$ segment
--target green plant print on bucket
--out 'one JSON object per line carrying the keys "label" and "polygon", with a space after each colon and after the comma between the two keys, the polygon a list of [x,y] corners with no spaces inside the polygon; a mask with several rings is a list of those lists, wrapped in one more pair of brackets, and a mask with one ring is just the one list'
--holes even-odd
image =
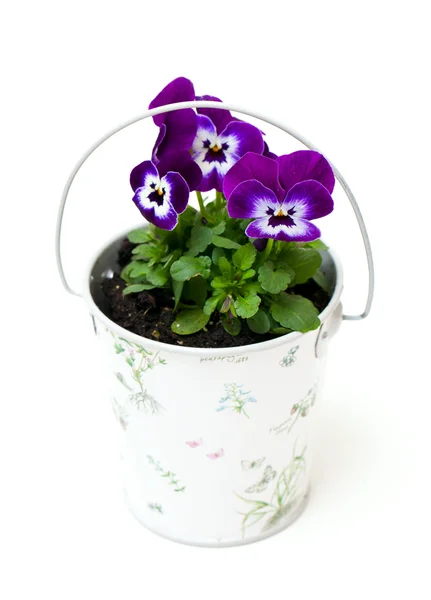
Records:
{"label": "green plant print on bucket", "polygon": [[226,410],[231,410],[239,414],[244,414],[248,419],[249,416],[245,409],[245,406],[250,403],[255,403],[258,401],[253,397],[251,396],[251,392],[243,390],[244,385],[239,385],[235,383],[230,383],[224,385],[226,395],[219,400],[220,406],[216,408],[217,413]]}
{"label": "green plant print on bucket", "polygon": [[173,472],[164,470],[159,461],[155,460],[151,455],[146,455],[149,462],[161,476],[167,480],[168,485],[173,486],[173,492],[181,492],[185,491],[186,487],[181,484],[177,478],[176,474]]}
{"label": "green plant print on bucket", "polygon": [[281,471],[274,483],[273,493],[269,502],[262,499],[249,499],[237,494],[237,497],[247,505],[248,510],[240,513],[243,517],[242,524],[243,537],[247,529],[264,520],[262,531],[267,531],[276,526],[297,506],[301,480],[305,476],[306,466],[305,456],[306,448],[305,446],[301,453],[297,454],[294,447],[292,458],[288,465]]}
{"label": "green plant print on bucket", "polygon": [[140,345],[129,341],[124,338],[116,336],[114,332],[109,331],[114,340],[114,347],[116,354],[121,354],[129,368],[129,382],[123,373],[119,372],[115,373],[117,380],[131,393],[128,398],[130,403],[134,405],[138,410],[143,410],[144,414],[158,415],[164,412],[165,408],[144,388],[144,376],[149,370],[154,369],[158,364],[166,365],[166,361],[159,356],[159,352],[154,353],[145,349]]}
{"label": "green plant print on bucket", "polygon": [[278,425],[270,428],[269,432],[278,435],[285,432],[289,434],[295,424],[300,417],[305,418],[309,413],[311,407],[314,406],[316,398],[316,388],[315,386],[309,390],[306,396],[292,406],[289,417],[284,421]]}

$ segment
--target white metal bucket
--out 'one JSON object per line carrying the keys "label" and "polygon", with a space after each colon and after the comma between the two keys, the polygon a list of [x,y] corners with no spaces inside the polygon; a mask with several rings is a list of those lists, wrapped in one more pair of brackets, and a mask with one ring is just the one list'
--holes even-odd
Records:
{"label": "white metal bucket", "polygon": [[[233,348],[205,349],[183,348],[143,338],[118,326],[104,314],[100,283],[107,273],[115,269],[118,249],[125,235],[121,235],[104,246],[91,261],[86,275],[82,294],[94,319],[95,328],[105,354],[113,409],[122,431],[122,459],[125,495],[129,508],[139,521],[152,530],[166,537],[186,543],[210,546],[232,545],[255,541],[273,534],[289,525],[303,510],[308,496],[310,481],[311,446],[310,433],[316,399],[321,389],[327,342],[337,330],[342,319],[362,319],[369,313],[373,292],[372,257],[365,228],[354,197],[335,167],[335,173],[354,208],[363,235],[369,267],[369,291],[366,307],[362,315],[346,317],[341,309],[342,273],[340,263],[333,253],[324,253],[322,269],[331,283],[332,295],[330,303],[320,316],[321,328],[304,334],[294,333],[261,343]],[[214,102],[189,102],[154,109],[138,119],[188,106],[223,107],[268,121],[297,138],[309,147],[314,147],[286,128],[260,116],[237,108]],[[68,285],[62,267],[60,248],[60,235],[64,205],[74,177],[88,156],[120,127],[96,144],[78,164],[67,183],[60,208],[57,235],[57,257],[60,274],[67,290],[76,294]]]}

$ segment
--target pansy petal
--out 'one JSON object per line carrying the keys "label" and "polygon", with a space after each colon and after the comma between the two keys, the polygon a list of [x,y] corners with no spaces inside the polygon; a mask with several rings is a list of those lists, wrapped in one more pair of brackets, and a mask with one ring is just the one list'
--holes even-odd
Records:
{"label": "pansy petal", "polygon": [[164,191],[164,196],[163,200],[173,207],[178,214],[183,213],[187,206],[189,197],[189,188],[183,177],[178,172],[169,172],[161,178],[161,186]]}
{"label": "pansy petal", "polygon": [[[185,101],[191,101],[195,99],[195,93],[193,83],[185,77],[179,77],[168,84],[152,101],[149,106],[150,109],[173,103]],[[166,118],[169,113],[165,113],[154,116],[153,119],[156,125],[159,126],[165,122]]]}
{"label": "pansy petal", "polygon": [[262,134],[259,129],[248,123],[238,121],[229,123],[220,135],[220,141],[229,145],[228,149],[229,153],[233,154],[235,159],[237,160],[248,152],[253,152],[259,154],[261,154],[264,148],[264,144]]}
{"label": "pansy petal", "polygon": [[186,181],[190,191],[197,189],[202,179],[202,172],[198,165],[193,161],[189,151],[184,151],[180,152],[173,152],[164,156],[157,166],[160,176],[164,175],[170,171],[178,172]]}
{"label": "pansy petal", "polygon": [[325,216],[332,212],[334,205],[332,197],[326,188],[320,183],[314,180],[299,182],[291,188],[287,194],[286,198],[283,203],[283,208],[289,212],[292,216],[310,220],[320,218]]}
{"label": "pansy petal", "polygon": [[[160,200],[160,204],[157,202],[151,199],[151,194],[149,196],[147,188],[142,187],[137,189],[133,198],[133,200],[143,216],[152,224],[162,229],[169,230],[174,229],[178,221],[178,216],[172,205],[164,198]],[[153,192],[151,193],[156,194],[158,192]]]}
{"label": "pansy petal", "polygon": [[154,181],[158,182],[159,178],[158,171],[154,164],[150,161],[144,161],[135,167],[132,171],[130,177],[130,183],[133,190],[136,191],[137,188],[142,187],[148,187],[150,183]]}
{"label": "pansy petal", "polygon": [[279,179],[283,188],[287,191],[297,183],[308,180],[315,180],[319,182],[332,194],[335,184],[335,179],[333,171],[329,163],[320,153],[309,150],[302,150],[286,155],[280,156],[277,160],[279,167]]}
{"label": "pansy petal", "polygon": [[228,201],[227,207],[228,213],[231,218],[252,218],[267,217],[268,214],[271,214],[279,208],[280,204],[273,191],[264,186],[263,184],[255,180],[251,180],[239,184],[232,193]]}
{"label": "pansy petal", "polygon": [[266,156],[274,160],[276,160],[278,157],[279,156],[272,152],[271,152],[267,143],[267,142],[264,141],[264,145],[263,156]]}
{"label": "pansy petal", "polygon": [[160,132],[153,149],[153,157],[156,162],[162,160],[165,154],[173,152],[189,151],[195,138],[197,130],[197,114],[191,109],[182,109],[167,114],[165,121],[160,127]]}
{"label": "pansy petal", "polygon": [[[218,133],[221,133],[230,122],[238,120],[238,119],[232,116],[229,110],[222,109],[206,108],[198,108],[197,111],[198,113],[209,117],[214,124]],[[196,100],[205,100],[209,101],[222,102],[219,98],[213,96],[207,95],[196,97]]]}
{"label": "pansy petal", "polygon": [[271,238],[277,240],[289,242],[308,242],[320,238],[320,230],[312,223],[304,219],[292,219],[272,216],[259,218],[249,224],[245,231],[246,235],[252,238]]}
{"label": "pansy petal", "polygon": [[245,181],[250,180],[255,180],[259,181],[268,188],[274,191],[280,200],[284,199],[285,193],[278,181],[278,166],[277,162],[260,154],[249,152],[242,157],[227,173],[224,179],[223,190],[225,197],[229,198],[236,186]]}

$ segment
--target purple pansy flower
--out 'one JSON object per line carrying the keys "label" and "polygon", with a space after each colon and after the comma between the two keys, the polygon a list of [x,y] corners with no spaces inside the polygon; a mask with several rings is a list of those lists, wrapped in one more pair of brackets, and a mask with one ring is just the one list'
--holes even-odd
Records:
{"label": "purple pansy flower", "polygon": [[220,131],[211,119],[203,114],[199,114],[197,134],[192,146],[192,157],[201,168],[203,175],[199,190],[206,191],[213,189],[222,192],[224,176],[235,163],[247,152],[261,153],[265,147],[261,133],[257,128],[250,124],[236,120],[232,120]]}
{"label": "purple pansy flower", "polygon": [[166,230],[173,230],[178,222],[178,214],[184,212],[187,206],[190,191],[186,181],[178,172],[169,171],[163,174],[151,161],[145,161],[133,169],[130,178],[131,187],[135,192],[133,200],[143,216],[153,225]]}
{"label": "purple pansy flower", "polygon": [[[153,117],[155,124],[161,128],[152,153],[152,162],[158,166],[163,159],[179,154],[183,156],[184,164],[188,161],[195,164],[195,169],[199,168],[202,178],[199,185],[195,185],[196,173],[189,164],[187,172],[181,171],[192,190],[207,191],[213,189],[222,191],[223,178],[227,171],[247,152],[261,153],[264,148],[262,133],[255,127],[232,116],[228,110],[220,109],[199,108],[196,113],[191,109],[183,109]],[[167,104],[197,99],[221,102],[219,98],[212,96],[196,96],[192,82],[184,77],[179,77],[167,85],[149,105],[149,109]],[[192,180],[188,179],[188,172],[192,172]]]}
{"label": "purple pansy flower", "polygon": [[333,209],[333,201],[330,195],[335,185],[335,178],[331,167],[324,157],[317,152],[305,150],[281,156],[275,160],[255,153],[246,154],[228,173],[224,181],[224,193],[228,200],[227,210],[231,218],[254,218],[245,231],[250,238],[271,238],[284,241],[305,242],[314,240],[320,237],[320,230],[310,221],[328,215]]}
{"label": "purple pansy flower", "polygon": [[[161,114],[153,117],[154,122],[160,128],[159,133],[152,152],[152,161],[159,171],[173,170],[179,172],[187,182],[190,190],[196,189],[200,182],[202,177],[200,169],[193,160],[190,154],[190,149],[197,134],[197,116],[193,109],[181,109],[179,110]],[[179,77],[166,86],[149,105],[150,109],[168,104],[195,99],[194,87],[191,81],[183,77]],[[169,170],[165,165],[169,164]]]}

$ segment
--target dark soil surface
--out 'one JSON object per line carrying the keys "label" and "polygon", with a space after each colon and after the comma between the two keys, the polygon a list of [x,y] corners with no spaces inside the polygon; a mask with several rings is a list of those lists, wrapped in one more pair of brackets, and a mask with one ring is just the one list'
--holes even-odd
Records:
{"label": "dark soil surface", "polygon": [[[119,275],[115,274],[113,278],[104,280],[102,287],[109,309],[105,311],[107,316],[118,325],[140,336],[169,344],[201,348],[233,347],[253,344],[278,337],[270,334],[261,335],[253,333],[244,322],[241,332],[236,336],[232,336],[225,331],[217,317],[212,318],[206,327],[206,331],[202,330],[194,334],[186,336],[179,336],[171,331],[171,325],[175,319],[173,312],[174,300],[168,291],[163,289],[157,289],[124,296],[122,292],[126,285]],[[311,300],[320,313],[327,305],[329,301],[329,295],[312,280],[305,284],[296,286],[291,289],[292,293],[299,294]],[[134,246],[126,239],[119,253],[119,262],[121,268],[130,261],[131,251]]]}

